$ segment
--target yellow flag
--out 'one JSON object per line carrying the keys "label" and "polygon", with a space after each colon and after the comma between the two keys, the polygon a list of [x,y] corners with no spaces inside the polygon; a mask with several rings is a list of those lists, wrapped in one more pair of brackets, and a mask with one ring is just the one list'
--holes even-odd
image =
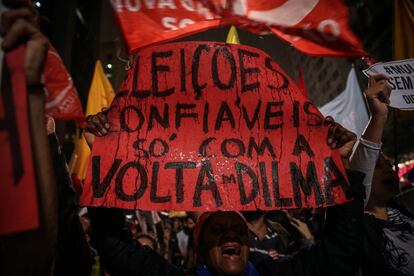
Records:
{"label": "yellow flag", "polygon": [[[393,56],[394,60],[414,58],[414,2],[411,0],[394,0],[394,9],[393,48]],[[408,111],[396,110],[398,117],[405,118],[414,118],[414,111]]]}
{"label": "yellow flag", "polygon": [[240,40],[239,39],[237,30],[235,26],[231,26],[231,27],[229,31],[227,36],[226,43],[231,44],[240,44]]}
{"label": "yellow flag", "polygon": [[394,0],[394,29],[393,33],[394,39],[394,51],[393,55],[395,60],[403,59],[414,58],[414,2],[411,0]]}
{"label": "yellow flag", "polygon": [[[108,107],[111,103],[115,95],[114,91],[111,84],[107,78],[103,69],[101,62],[98,60],[96,63],[93,77],[89,92],[87,103],[86,112],[86,116],[95,114],[101,111],[103,107]],[[90,150],[83,135],[76,141],[75,149],[70,161],[69,166],[71,174],[76,176],[80,180],[85,179],[89,160]]]}

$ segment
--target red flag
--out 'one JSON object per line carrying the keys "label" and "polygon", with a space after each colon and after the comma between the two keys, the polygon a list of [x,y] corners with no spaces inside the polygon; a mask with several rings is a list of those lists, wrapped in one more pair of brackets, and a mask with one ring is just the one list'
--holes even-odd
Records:
{"label": "red flag", "polygon": [[246,0],[208,1],[194,0],[180,1],[176,0],[164,1],[113,0],[112,4],[122,31],[130,51],[133,52],[140,48],[174,39],[189,34],[231,24],[238,26],[257,33],[272,32],[301,51],[311,55],[336,56],[354,57],[366,55],[360,42],[350,29],[348,25],[349,16],[347,7],[342,1],[312,0],[305,1],[299,0]]}
{"label": "red flag", "polygon": [[37,229],[39,225],[39,217],[37,201],[36,182],[36,178],[32,154],[32,146],[30,136],[27,96],[24,66],[24,47],[22,46],[5,54],[5,64],[1,86],[0,101],[0,154],[2,158],[2,163],[0,173],[1,184],[0,185],[0,235]]}
{"label": "red flag", "polygon": [[73,83],[72,79],[59,55],[52,45],[50,45],[44,71],[46,96],[46,103],[45,110],[47,114],[58,120],[77,120],[79,123],[84,117],[82,106],[77,91]]}

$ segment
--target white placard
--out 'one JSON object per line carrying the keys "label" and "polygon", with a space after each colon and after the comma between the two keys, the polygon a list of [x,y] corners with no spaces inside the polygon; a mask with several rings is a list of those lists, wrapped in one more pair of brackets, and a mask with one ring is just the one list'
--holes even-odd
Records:
{"label": "white placard", "polygon": [[377,63],[371,66],[367,69],[362,72],[368,77],[377,74],[383,74],[388,76],[389,78],[388,82],[393,90],[392,91],[390,99],[390,106],[396,108],[403,110],[414,110],[414,59],[408,59],[404,60],[393,61],[384,63]]}

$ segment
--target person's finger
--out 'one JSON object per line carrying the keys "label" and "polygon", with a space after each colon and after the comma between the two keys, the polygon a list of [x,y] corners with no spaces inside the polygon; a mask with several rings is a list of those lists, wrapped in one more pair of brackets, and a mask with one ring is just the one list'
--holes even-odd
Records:
{"label": "person's finger", "polygon": [[106,113],[101,112],[97,114],[98,119],[99,117],[100,122],[105,129],[106,127],[106,130],[109,130],[110,125],[109,125]]}
{"label": "person's finger", "polygon": [[356,141],[357,139],[357,135],[354,133],[348,130],[347,130],[344,136],[343,144],[344,144],[348,143],[352,141]]}
{"label": "person's finger", "polygon": [[25,67],[26,81],[28,85],[35,85],[41,82],[43,70],[44,69],[47,53],[49,46],[47,38],[40,32],[36,32],[31,35],[30,39],[26,42],[25,59]]}
{"label": "person's finger", "polygon": [[389,102],[389,101],[386,95],[385,96],[385,92],[381,91],[380,91],[377,96],[378,100],[382,102],[383,103],[388,104]]}
{"label": "person's finger", "polygon": [[341,147],[348,142],[353,139],[354,134],[347,129],[341,125],[338,125],[335,138],[336,138],[337,146],[337,147]]}
{"label": "person's finger", "polygon": [[299,225],[301,221],[298,219],[294,217],[292,217],[292,219],[295,223]]}
{"label": "person's finger", "polygon": [[390,97],[392,90],[391,86],[387,83],[386,82],[383,86],[382,91],[384,95],[386,103],[389,104],[390,102]]}
{"label": "person's finger", "polygon": [[335,134],[335,139],[334,143],[331,144],[331,149],[341,148],[343,146],[354,139],[355,134],[349,131],[349,130],[338,124]]}
{"label": "person's finger", "polygon": [[382,80],[387,80],[390,78],[384,74],[375,74],[377,75],[373,75],[369,78],[373,77],[372,78],[375,82],[376,83]]}
{"label": "person's finger", "polygon": [[299,226],[297,222],[292,218],[291,218],[290,222],[293,226],[298,227]]}
{"label": "person's finger", "polygon": [[1,20],[0,29],[0,33],[3,37],[4,36],[15,22],[18,19],[23,19],[31,23],[32,24],[36,24],[36,15],[34,11],[28,8],[21,8],[19,9],[12,9],[2,13]]}
{"label": "person's finger", "polygon": [[94,116],[92,116],[91,120],[90,118],[90,122],[93,126],[93,129],[98,132],[99,130],[99,133],[102,128],[102,124],[98,116],[96,115]]}
{"label": "person's finger", "polygon": [[21,18],[18,18],[10,28],[5,34],[3,38],[2,48],[6,51],[12,49],[17,46],[23,41],[27,40],[31,37],[37,34],[41,34],[39,30],[28,22]]}
{"label": "person's finger", "polygon": [[98,129],[95,125],[96,124],[90,123],[91,124],[87,125],[86,130],[86,132],[88,132],[96,136],[101,136],[101,135]]}
{"label": "person's finger", "polygon": [[105,120],[99,115],[95,115],[91,120],[94,125],[96,130],[100,136],[104,135],[108,133],[108,129],[105,128],[105,123],[103,121]]}
{"label": "person's finger", "polygon": [[350,131],[347,131],[346,136],[345,144],[346,143],[347,143],[351,141],[356,141],[357,139],[357,135],[354,133]]}
{"label": "person's finger", "polygon": [[333,118],[334,117],[328,116],[324,118],[324,124],[325,126],[329,126],[327,138],[327,145],[330,145],[333,141],[333,136],[334,132],[335,122]]}
{"label": "person's finger", "polygon": [[381,86],[383,86],[386,82],[386,80],[381,80],[377,82],[376,85]]}
{"label": "person's finger", "polygon": [[325,126],[330,125],[334,123],[335,123],[335,121],[333,117],[331,116],[326,116],[324,119],[324,124]]}
{"label": "person's finger", "polygon": [[333,144],[331,143],[334,143],[336,138],[335,135],[336,131],[338,127],[338,126],[336,123],[334,124],[329,127],[328,133],[327,144],[329,146]]}
{"label": "person's finger", "polygon": [[100,122],[98,118],[96,118],[96,115],[88,115],[86,119],[87,123],[86,124],[86,131],[90,132],[91,133],[98,136],[99,134],[100,126]]}
{"label": "person's finger", "polygon": [[366,91],[366,95],[367,99],[379,98],[378,97],[378,95],[382,93],[385,96],[389,96],[391,92],[391,88],[388,83],[384,82],[384,83],[377,85],[376,86],[371,88]]}
{"label": "person's finger", "polygon": [[385,86],[385,91],[383,92],[386,92],[387,96],[390,97],[392,91],[392,87],[388,84],[390,83],[386,83]]}
{"label": "person's finger", "polygon": [[370,76],[368,80],[368,88],[370,88],[374,86],[375,82],[375,78],[372,76]]}
{"label": "person's finger", "polygon": [[371,96],[374,98],[377,98],[382,102],[386,104],[389,104],[389,99],[391,92],[391,87],[387,84],[385,83],[381,85],[377,87],[376,86],[375,94]]}
{"label": "person's finger", "polygon": [[95,125],[97,130],[99,131],[101,135],[104,135],[108,133],[109,131],[109,126],[108,119],[104,113],[100,112],[94,116],[92,120]]}
{"label": "person's finger", "polygon": [[332,147],[333,149],[341,147],[345,143],[346,139],[346,134],[347,130],[345,128],[338,124],[334,134],[335,139],[335,143],[332,144]]}

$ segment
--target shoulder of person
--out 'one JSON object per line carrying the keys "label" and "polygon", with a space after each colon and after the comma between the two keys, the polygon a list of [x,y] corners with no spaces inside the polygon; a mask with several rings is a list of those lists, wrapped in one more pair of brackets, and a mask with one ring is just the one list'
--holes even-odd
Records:
{"label": "shoulder of person", "polygon": [[396,196],[393,199],[390,205],[393,207],[397,208],[399,211],[405,215],[409,216],[410,218],[414,219],[414,188],[413,188],[406,191],[400,193]]}

